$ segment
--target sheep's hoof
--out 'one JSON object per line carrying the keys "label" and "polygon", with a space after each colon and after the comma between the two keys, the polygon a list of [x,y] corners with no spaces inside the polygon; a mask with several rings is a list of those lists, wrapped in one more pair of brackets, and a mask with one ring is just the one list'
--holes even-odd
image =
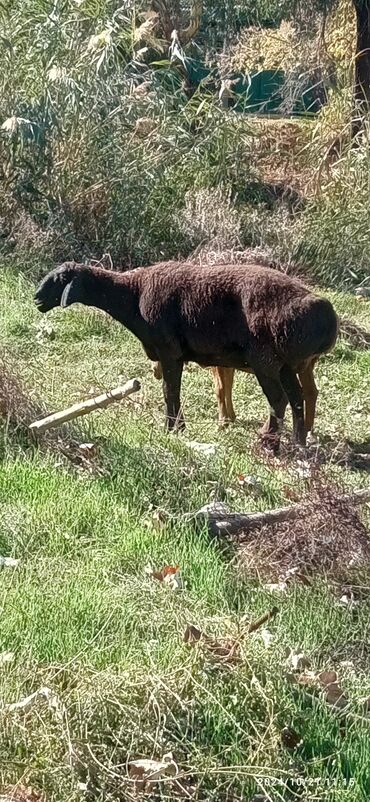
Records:
{"label": "sheep's hoof", "polygon": [[298,445],[302,446],[306,446],[306,438],[307,436],[304,424],[303,422],[298,424],[295,428],[294,433],[294,442]]}
{"label": "sheep's hoof", "polygon": [[166,432],[169,433],[177,434],[184,431],[186,427],[185,421],[183,418],[179,418],[175,419],[171,418],[166,420],[165,427]]}
{"label": "sheep's hoof", "polygon": [[230,425],[231,424],[235,422],[235,416],[233,417],[229,417],[220,419],[219,422],[219,428],[221,429],[225,429],[229,427]]}
{"label": "sheep's hoof", "polygon": [[259,430],[259,434],[262,439],[265,435],[273,434],[270,431],[270,422],[268,418]]}

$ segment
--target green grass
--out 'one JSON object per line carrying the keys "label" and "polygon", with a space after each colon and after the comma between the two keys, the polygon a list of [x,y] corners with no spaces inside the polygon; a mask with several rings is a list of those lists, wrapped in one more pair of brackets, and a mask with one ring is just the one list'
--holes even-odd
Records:
{"label": "green grass", "polygon": [[[127,760],[141,757],[158,758],[170,750],[196,792],[194,798],[218,801],[250,800],[257,791],[272,801],[298,799],[298,778],[305,786],[304,800],[360,801],[370,798],[370,719],[361,715],[360,698],[370,694],[369,654],[370,600],[355,608],[337,606],[332,590],[321,576],[309,587],[297,585],[280,597],[252,578],[241,574],[229,553],[183,518],[223,490],[231,507],[248,510],[265,509],[287,502],[287,488],[306,490],[294,457],[273,464],[255,450],[257,426],[266,414],[265,402],[254,379],[238,374],[234,396],[239,422],[227,432],[218,432],[215,400],[210,373],[192,366],[185,373],[183,395],[188,431],[179,438],[164,435],[161,389],[140,346],[124,329],[97,312],[74,308],[66,313],[56,309],[48,317],[55,329],[55,340],[38,343],[36,335],[41,318],[32,304],[32,287],[28,280],[4,267],[0,276],[0,344],[10,352],[25,387],[52,410],[85,396],[91,388],[110,388],[131,377],[142,378],[143,388],[139,398],[90,416],[80,426],[81,439],[97,443],[103,476],[79,472],[55,453],[26,448],[5,427],[0,470],[0,554],[19,558],[20,567],[0,572],[0,652],[14,651],[15,661],[0,667],[0,704],[11,703],[46,685],[59,697],[63,712],[51,709],[40,699],[27,713],[1,710],[0,779],[4,784],[19,781],[45,791],[47,802],[112,801],[133,799],[133,789],[124,784]],[[357,351],[342,342],[318,367],[319,401],[317,431],[331,456],[321,470],[323,479],[348,488],[368,485],[366,475],[337,465],[335,453],[346,438],[361,444],[369,435],[369,394],[370,352]],[[187,622],[219,637],[238,635],[243,618],[256,619],[277,602],[280,614],[268,626],[274,637],[267,649],[258,632],[242,642],[242,662],[232,669],[214,665],[182,642]],[[285,653],[288,648],[308,654],[314,669],[336,668],[350,699],[350,713],[345,722],[319,698],[312,698],[286,679]],[[159,568],[166,564],[179,564],[187,587],[178,595],[145,575],[146,564]],[[370,308],[347,295],[331,295],[338,311],[370,329]],[[280,744],[280,731],[287,724],[301,733],[303,744],[292,755]],[[262,494],[256,499],[238,487],[237,475],[251,473],[261,482]],[[188,448],[187,439],[216,444],[216,455],[207,458]],[[150,799],[175,798],[173,785],[162,782]],[[153,525],[151,507],[163,509],[168,523],[159,529]],[[88,782],[88,793],[78,784]]]}

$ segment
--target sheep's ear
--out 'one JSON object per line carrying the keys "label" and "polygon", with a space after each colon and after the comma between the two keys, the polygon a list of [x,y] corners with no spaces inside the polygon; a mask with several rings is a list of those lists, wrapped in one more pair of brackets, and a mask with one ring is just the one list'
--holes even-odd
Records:
{"label": "sheep's ear", "polygon": [[81,282],[80,277],[76,276],[66,285],[63,291],[61,298],[60,305],[63,309],[67,307],[74,303],[81,301]]}

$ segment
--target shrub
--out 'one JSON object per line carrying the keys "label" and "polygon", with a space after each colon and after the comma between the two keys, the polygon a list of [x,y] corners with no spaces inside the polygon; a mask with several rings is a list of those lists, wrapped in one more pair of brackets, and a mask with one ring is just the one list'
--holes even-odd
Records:
{"label": "shrub", "polygon": [[[330,102],[313,122],[259,120],[219,108],[214,85],[201,85],[189,101],[182,89],[180,71],[165,59],[149,66],[139,61],[133,43],[134,3],[58,3],[50,16],[48,3],[14,0],[11,14],[0,8],[4,46],[0,48],[0,246],[23,259],[29,255],[48,260],[98,258],[108,253],[115,264],[135,265],[187,255],[200,244],[211,245],[214,253],[251,246],[267,251],[272,259],[288,269],[305,264],[316,279],[338,284],[362,281],[368,271],[368,179],[369,158],[366,140],[356,152],[343,152],[336,164],[330,147],[350,126],[351,93],[345,81],[350,67],[342,69],[340,90],[331,91]],[[250,187],[265,182],[286,182],[305,193],[308,202],[303,212],[291,218],[281,205],[271,211],[261,201],[263,195]],[[264,35],[281,48],[276,31]]]}

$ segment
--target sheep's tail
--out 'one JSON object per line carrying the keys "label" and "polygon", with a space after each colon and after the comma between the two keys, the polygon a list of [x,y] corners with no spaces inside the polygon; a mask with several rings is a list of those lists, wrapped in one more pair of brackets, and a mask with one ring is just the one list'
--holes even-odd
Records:
{"label": "sheep's tail", "polygon": [[299,305],[285,322],[284,333],[280,332],[279,343],[279,348],[288,364],[296,364],[313,356],[319,356],[330,351],[334,346],[339,332],[339,321],[331,302],[325,299],[308,297],[302,304],[302,300]]}
{"label": "sheep's tail", "polygon": [[313,307],[315,325],[315,336],[318,346],[317,355],[329,352],[334,346],[338,336],[339,330],[339,320],[331,303],[326,299],[317,299]]}

